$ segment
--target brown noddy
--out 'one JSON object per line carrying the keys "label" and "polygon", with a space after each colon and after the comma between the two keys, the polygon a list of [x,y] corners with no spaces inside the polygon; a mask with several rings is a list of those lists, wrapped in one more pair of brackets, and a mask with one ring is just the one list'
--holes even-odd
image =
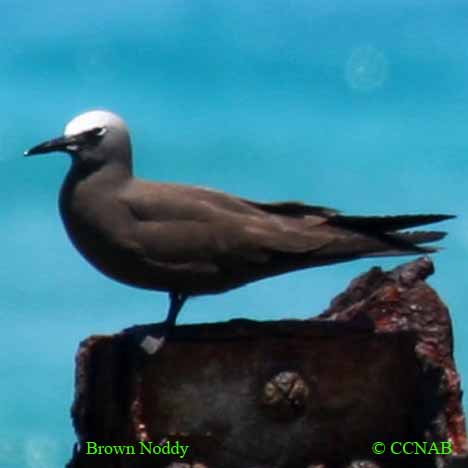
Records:
{"label": "brown noddy", "polygon": [[420,245],[442,239],[447,233],[439,231],[405,232],[401,230],[449,219],[452,215],[434,214],[387,216],[345,216],[333,209],[294,202],[260,203],[202,187],[144,181],[133,176],[131,144],[128,128],[122,119],[113,113],[97,110],[79,115],[66,125],[64,135],[36,146],[25,152],[25,156],[61,151],[71,155],[72,164],[61,189],[59,201],[60,213],[70,239],[81,254],[102,273],[120,282],[136,287],[169,292],[170,302],[162,344],[175,323],[177,315],[189,296],[219,293],[265,278],[301,269],[374,256],[394,256],[435,252],[437,248]]}

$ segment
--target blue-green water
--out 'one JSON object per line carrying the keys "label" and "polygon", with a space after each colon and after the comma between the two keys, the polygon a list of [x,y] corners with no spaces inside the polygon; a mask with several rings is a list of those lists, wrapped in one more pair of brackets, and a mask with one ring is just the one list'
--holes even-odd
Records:
{"label": "blue-green water", "polygon": [[[443,226],[450,231],[444,251],[434,257],[437,271],[430,281],[451,309],[454,325],[457,364],[464,380],[468,379],[467,322],[468,225],[467,221],[468,131],[468,3],[460,1],[370,0],[263,1],[141,0],[118,5],[113,1],[71,3],[62,1],[29,2],[0,0],[3,19],[0,31],[0,210],[3,218],[0,241],[2,247],[0,317],[2,336],[0,408],[0,467],[54,468],[63,466],[70,455],[74,436],[68,414],[73,392],[74,354],[80,340],[91,334],[114,332],[130,325],[162,320],[168,304],[165,295],[132,289],[110,281],[92,269],[72,247],[63,230],[56,206],[57,194],[69,162],[61,153],[24,160],[21,152],[34,144],[62,133],[63,125],[76,114],[94,108],[106,108],[123,115],[132,130],[136,173],[146,178],[205,185],[259,200],[295,199],[335,207],[352,214],[381,214],[440,212],[460,214],[459,219]],[[179,323],[225,320],[237,316],[260,319],[305,318],[320,312],[351,278],[375,264],[391,268],[401,260],[368,260],[306,271],[257,283],[225,295],[192,300],[183,310]]]}

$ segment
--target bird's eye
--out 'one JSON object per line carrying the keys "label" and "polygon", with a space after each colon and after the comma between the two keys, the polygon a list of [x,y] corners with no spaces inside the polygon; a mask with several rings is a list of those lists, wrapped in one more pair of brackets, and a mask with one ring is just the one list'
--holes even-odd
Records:
{"label": "bird's eye", "polygon": [[89,132],[90,135],[95,136],[101,137],[102,136],[107,132],[107,128],[105,127],[98,127],[91,129]]}
{"label": "bird's eye", "polygon": [[81,134],[82,138],[79,145],[83,148],[86,147],[93,147],[99,144],[103,136],[107,131],[107,127],[96,127],[86,131]]}

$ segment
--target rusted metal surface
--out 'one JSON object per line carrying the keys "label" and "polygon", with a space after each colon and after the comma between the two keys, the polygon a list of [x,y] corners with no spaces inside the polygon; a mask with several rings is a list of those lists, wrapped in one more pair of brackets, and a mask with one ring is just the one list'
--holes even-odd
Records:
{"label": "rusted metal surface", "polygon": [[[347,290],[335,299],[328,310],[317,318],[307,321],[260,322],[237,320],[226,323],[178,327],[172,340],[156,355],[146,355],[138,345],[142,336],[156,332],[158,325],[135,327],[116,335],[92,337],[82,343],[77,355],[76,394],[72,412],[80,447],[73,455],[69,468],[103,467],[232,468],[437,467],[465,466],[467,449],[459,382],[453,361],[450,317],[444,305],[424,280],[433,268],[428,259],[420,259],[387,273],[375,268],[353,281]],[[459,457],[431,456],[410,457],[372,454],[372,444],[377,441],[445,441],[451,441],[453,452]],[[182,460],[179,454],[86,455],[86,444],[89,440],[100,445],[137,445],[142,442],[177,448],[176,443],[190,447]]]}
{"label": "rusted metal surface", "polygon": [[[424,377],[427,381],[422,394],[427,410],[435,412],[433,428],[429,429],[433,440],[450,440],[454,454],[466,454],[468,450],[464,413],[461,404],[461,389],[460,378],[456,370],[453,358],[453,340],[450,315],[447,308],[435,292],[424,280],[434,272],[433,264],[427,256],[398,267],[390,272],[384,272],[378,268],[374,268],[367,273],[355,279],[343,293],[333,300],[331,306],[318,318],[344,321],[369,319],[374,325],[376,333],[398,333],[402,331],[412,331],[416,333],[416,343],[415,350],[424,367]],[[438,407],[435,402],[441,403]]]}

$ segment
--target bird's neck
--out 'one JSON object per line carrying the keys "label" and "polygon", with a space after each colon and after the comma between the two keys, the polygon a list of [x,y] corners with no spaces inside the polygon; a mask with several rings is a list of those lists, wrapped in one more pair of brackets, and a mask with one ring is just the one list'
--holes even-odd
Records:
{"label": "bird's neck", "polygon": [[73,162],[65,182],[72,185],[83,182],[99,182],[100,184],[107,185],[106,182],[110,184],[117,185],[127,180],[132,177],[132,169],[131,165],[115,162],[103,164],[84,164],[80,162]]}
{"label": "bird's neck", "polygon": [[106,164],[99,167],[91,167],[81,164],[73,163],[66,177],[61,189],[59,203],[62,213],[72,210],[74,205],[80,206],[80,200],[85,199],[92,198],[94,203],[99,203],[100,197],[107,197],[126,184],[132,177],[131,167],[117,164]]}

